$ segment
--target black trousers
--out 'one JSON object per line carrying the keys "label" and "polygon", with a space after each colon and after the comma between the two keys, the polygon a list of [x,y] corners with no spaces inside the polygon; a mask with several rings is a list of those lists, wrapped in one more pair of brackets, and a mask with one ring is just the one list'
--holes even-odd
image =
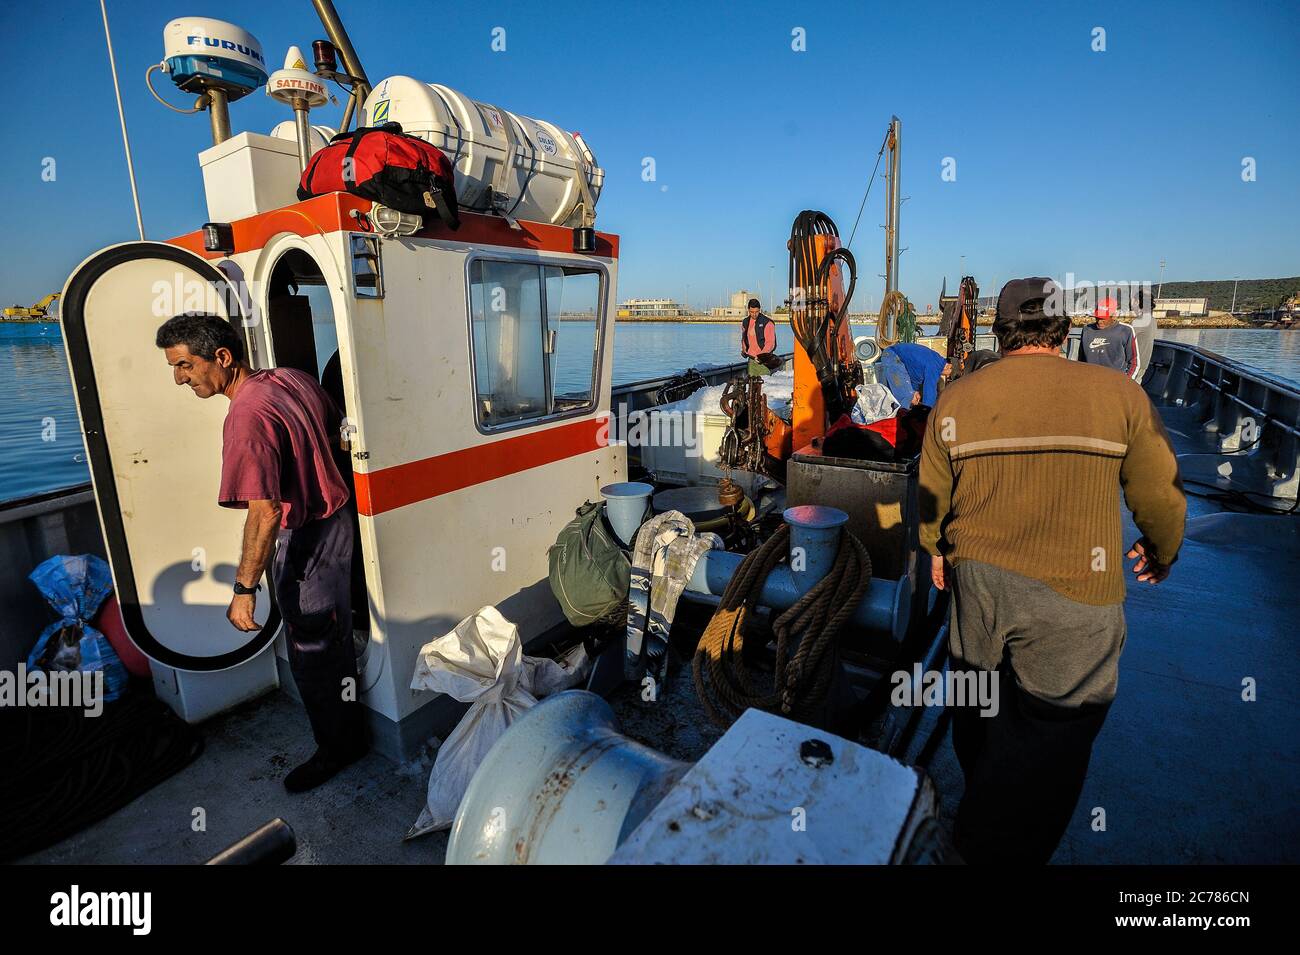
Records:
{"label": "black trousers", "polygon": [[1126,635],[1122,605],[1096,607],[1071,601],[1040,582],[991,565],[966,560],[953,567],[953,611],[950,621],[950,648],[953,671],[982,671],[997,680],[997,715],[984,717],[975,707],[954,706],[953,745],[966,781],[965,793],[957,813],[953,843],[970,863],[1045,864],[1050,860],[1074,812],[1086,778],[1093,744],[1117,691],[1119,661]]}
{"label": "black trousers", "polygon": [[276,598],[284,623],[291,672],[307,711],[317,746],[328,751],[347,752],[365,743],[365,730],[359,695],[351,613],[351,571],[353,528],[347,507],[326,518],[310,522],[294,530],[281,530],[273,563],[273,576]]}
{"label": "black trousers", "polygon": [[[957,812],[953,842],[967,863],[1037,865],[1049,862],[1074,812],[1086,778],[1093,743],[1108,713],[1109,702],[1066,708],[1046,703],[1020,689],[1013,674],[1006,667],[998,670],[1000,706],[996,717],[983,717],[972,707],[954,707],[953,746],[965,778],[965,792]],[[961,661],[953,660],[953,669],[963,670]]]}

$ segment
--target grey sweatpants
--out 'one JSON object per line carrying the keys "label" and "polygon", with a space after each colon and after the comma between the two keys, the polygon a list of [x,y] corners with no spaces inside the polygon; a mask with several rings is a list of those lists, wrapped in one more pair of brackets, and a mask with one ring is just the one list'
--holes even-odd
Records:
{"label": "grey sweatpants", "polygon": [[1042,864],[1049,861],[1069,823],[1085,781],[1093,742],[1116,694],[1119,661],[1126,635],[1122,605],[1096,606],[1074,602],[1039,581],[981,562],[961,561],[950,574],[953,599],[949,640],[953,671],[996,671],[999,694],[996,716],[984,716],[974,707],[953,708],[953,746],[965,778],[965,791],[957,813],[953,842],[968,862]]}
{"label": "grey sweatpants", "polygon": [[1098,606],[1075,602],[1037,580],[982,562],[963,561],[954,566],[954,604],[950,624],[949,646],[952,657],[975,669],[996,670],[1006,661],[1021,689],[1046,703],[1073,708],[1086,703],[1108,703],[1116,696],[1119,658],[1125,642],[1126,630],[1122,604]]}

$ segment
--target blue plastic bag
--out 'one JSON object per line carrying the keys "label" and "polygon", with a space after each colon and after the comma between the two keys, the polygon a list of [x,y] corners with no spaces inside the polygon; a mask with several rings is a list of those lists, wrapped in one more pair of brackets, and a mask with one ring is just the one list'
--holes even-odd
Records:
{"label": "blue plastic bag", "polygon": [[[104,675],[104,701],[112,701],[120,696],[128,680],[127,671],[106,637],[88,624],[114,587],[110,571],[105,561],[95,555],[59,556],[48,558],[28,576],[62,619],[49,625],[40,635],[27,659],[28,669],[60,670],[89,672],[102,671]],[[41,664],[49,641],[57,636],[61,642]]]}

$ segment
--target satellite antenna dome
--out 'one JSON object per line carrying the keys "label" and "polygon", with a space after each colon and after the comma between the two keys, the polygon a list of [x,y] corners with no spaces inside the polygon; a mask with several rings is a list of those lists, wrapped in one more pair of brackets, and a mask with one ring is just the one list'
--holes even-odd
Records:
{"label": "satellite antenna dome", "polygon": [[283,68],[272,73],[267,82],[267,95],[284,104],[301,108],[301,104],[294,101],[304,101],[307,108],[317,108],[326,104],[329,95],[325,82],[308,69],[300,47],[290,46],[286,55]]}
{"label": "satellite antenna dome", "polygon": [[164,28],[164,57],[163,68],[182,91],[201,93],[214,88],[223,91],[228,101],[234,101],[248,94],[266,82],[267,70],[260,43],[251,33],[231,23],[209,18],[185,17],[172,20]]}

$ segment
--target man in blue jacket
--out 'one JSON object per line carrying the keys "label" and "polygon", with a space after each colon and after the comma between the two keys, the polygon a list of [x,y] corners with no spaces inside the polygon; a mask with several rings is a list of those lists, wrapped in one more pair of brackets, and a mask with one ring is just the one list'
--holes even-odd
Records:
{"label": "man in blue jacket", "polygon": [[888,387],[901,407],[905,409],[920,404],[932,407],[937,399],[939,382],[951,373],[951,368],[943,356],[926,346],[909,343],[899,343],[883,350],[880,361],[884,384]]}

